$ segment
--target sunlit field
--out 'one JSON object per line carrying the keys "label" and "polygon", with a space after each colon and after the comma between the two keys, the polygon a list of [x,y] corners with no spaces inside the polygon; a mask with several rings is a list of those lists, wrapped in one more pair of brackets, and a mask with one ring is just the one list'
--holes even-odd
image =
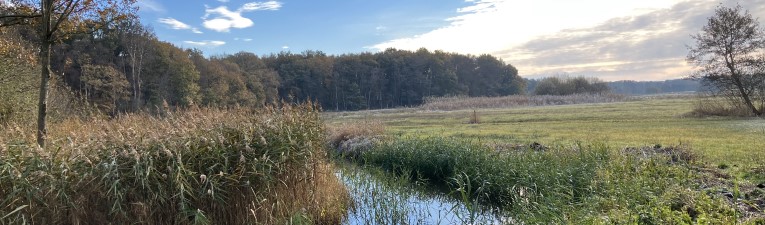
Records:
{"label": "sunlit field", "polygon": [[688,145],[709,163],[716,164],[753,165],[763,161],[765,154],[765,120],[760,119],[719,117],[697,118],[684,116],[692,110],[697,101],[691,97],[684,98],[649,98],[637,99],[624,102],[494,109],[479,109],[475,111],[480,121],[476,124],[468,123],[474,110],[468,109],[449,111],[424,110],[417,108],[334,113],[325,113],[323,116],[328,124],[334,124],[365,120],[378,120],[384,124],[391,135],[415,136],[445,136],[500,143],[526,145],[535,142],[545,145],[567,145],[579,142],[603,142],[614,148],[633,146],[674,145]]}

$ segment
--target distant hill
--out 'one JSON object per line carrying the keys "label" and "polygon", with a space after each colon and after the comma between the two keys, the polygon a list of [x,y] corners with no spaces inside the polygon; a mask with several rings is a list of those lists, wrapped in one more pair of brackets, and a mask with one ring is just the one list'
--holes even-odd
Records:
{"label": "distant hill", "polygon": [[666,93],[689,92],[694,92],[699,91],[700,87],[701,87],[700,82],[692,80],[680,79],[673,79],[675,80],[657,81],[620,81],[606,82],[612,93],[631,95],[642,95]]}

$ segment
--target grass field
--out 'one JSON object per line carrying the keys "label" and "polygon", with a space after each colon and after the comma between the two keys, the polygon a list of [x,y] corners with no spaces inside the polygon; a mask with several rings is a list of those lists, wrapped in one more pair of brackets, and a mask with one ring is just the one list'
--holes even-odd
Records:
{"label": "grass field", "polygon": [[362,166],[382,169],[396,175],[408,175],[415,178],[413,183],[424,182],[467,204],[479,203],[492,206],[526,224],[762,224],[765,220],[765,194],[762,187],[765,183],[765,119],[722,117],[691,117],[699,101],[691,96],[661,96],[648,98],[630,98],[620,102],[532,106],[520,104],[507,108],[491,108],[494,104],[478,109],[447,105],[446,110],[431,110],[425,107],[354,112],[323,113],[322,117],[330,130],[329,141],[339,154]]}
{"label": "grass field", "polygon": [[476,110],[480,123],[468,124],[474,110],[430,111],[417,108],[333,113],[324,113],[323,117],[328,125],[367,120],[375,120],[384,123],[388,135],[418,136],[423,137],[432,136],[455,137],[476,140],[485,143],[529,144],[535,142],[550,146],[569,145],[578,142],[595,142],[604,143],[613,148],[623,148],[629,146],[677,145],[682,144],[688,145],[701,156],[704,162],[715,165],[728,165],[737,168],[751,168],[765,162],[765,120],[761,119],[715,117],[703,118],[684,117],[684,115],[692,110],[697,101],[693,98],[639,99],[625,102],[495,109],[480,109]]}

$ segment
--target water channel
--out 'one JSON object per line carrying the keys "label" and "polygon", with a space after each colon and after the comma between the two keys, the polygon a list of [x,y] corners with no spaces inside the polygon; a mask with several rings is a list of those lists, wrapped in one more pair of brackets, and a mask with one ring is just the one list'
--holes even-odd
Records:
{"label": "water channel", "polygon": [[507,224],[513,222],[510,217],[479,205],[475,202],[461,201],[456,198],[434,190],[419,182],[412,182],[409,178],[397,177],[374,168],[363,168],[353,165],[342,165],[335,175],[345,184],[353,200],[353,206],[349,211],[348,217],[344,224],[349,225],[384,224],[491,224]]}

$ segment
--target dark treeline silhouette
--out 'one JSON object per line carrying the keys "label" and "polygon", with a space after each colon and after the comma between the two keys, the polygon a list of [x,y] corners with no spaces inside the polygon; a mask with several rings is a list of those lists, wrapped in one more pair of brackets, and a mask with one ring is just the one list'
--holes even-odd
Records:
{"label": "dark treeline silhouette", "polygon": [[471,96],[500,96],[525,93],[525,81],[519,77],[516,69],[497,58],[489,55],[474,56],[421,49],[414,51],[388,49],[378,53],[366,53],[329,56],[321,52],[309,51],[298,54],[284,52],[263,57],[262,60],[268,69],[274,70],[279,77],[280,83],[278,90],[279,98],[300,102],[309,100],[320,103],[327,110],[348,110],[373,109],[420,105],[425,97],[462,95]]}
{"label": "dark treeline silhouette", "polygon": [[701,86],[699,81],[694,80],[682,79],[673,79],[675,80],[657,81],[621,81],[607,82],[607,84],[613,93],[632,95],[643,95],[667,93],[688,92],[692,92],[699,91]]}
{"label": "dark treeline silhouette", "polygon": [[646,95],[667,93],[690,92],[700,91],[701,87],[701,83],[697,80],[685,79],[675,79],[663,81],[635,81],[631,80],[613,81],[607,82],[592,78],[560,76],[562,77],[551,77],[539,79],[526,79],[527,88],[526,92],[534,94],[562,95],[580,93],[597,93],[608,92],[616,94],[635,95]]}
{"label": "dark treeline silhouette", "polygon": [[610,92],[609,87],[601,80],[597,78],[578,76],[580,77],[556,76],[548,77],[537,80],[527,80],[528,88],[528,92],[537,95],[561,95],[584,94],[601,94]]}
{"label": "dark treeline silhouette", "polygon": [[[51,65],[57,80],[104,111],[112,114],[165,107],[187,107],[192,105],[226,107],[232,106],[253,107],[276,101],[300,102],[311,101],[318,103],[326,110],[350,110],[373,109],[420,105],[426,96],[500,96],[525,93],[525,80],[519,77],[516,68],[491,55],[474,56],[421,49],[414,51],[391,49],[375,53],[348,54],[335,56],[316,51],[297,53],[284,52],[262,56],[246,52],[206,57],[197,49],[182,49],[169,43],[158,40],[151,30],[135,20],[128,20],[90,32],[76,35],[53,45],[55,53]],[[27,27],[19,27],[10,32],[2,32],[3,37],[21,37],[28,40],[36,38]],[[14,67],[34,67],[30,64],[19,63]],[[25,44],[34,45],[34,41]]]}

